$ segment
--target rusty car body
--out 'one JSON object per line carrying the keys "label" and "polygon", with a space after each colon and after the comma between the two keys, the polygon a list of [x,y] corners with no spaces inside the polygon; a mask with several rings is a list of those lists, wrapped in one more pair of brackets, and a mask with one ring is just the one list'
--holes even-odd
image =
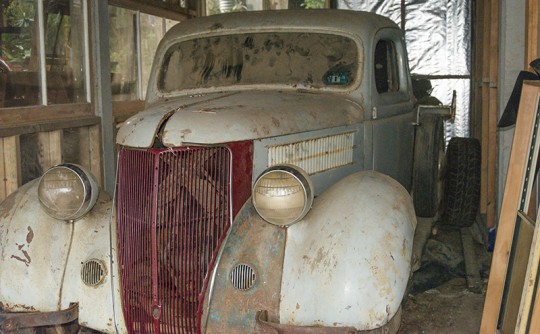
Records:
{"label": "rusty car body", "polygon": [[[5,332],[36,326],[75,323],[105,333],[359,333],[396,332],[400,322],[400,307],[411,272],[411,257],[416,218],[411,191],[418,197],[421,192],[413,186],[414,158],[441,140],[439,135],[423,139],[425,146],[415,145],[415,130],[442,123],[437,114],[435,123],[424,123],[413,96],[403,32],[389,19],[371,13],[331,10],[312,10],[236,13],[193,19],[180,23],[166,34],[156,53],[144,111],[127,120],[117,132],[118,164],[116,193],[111,197],[97,189],[91,175],[80,166],[65,164],[53,168],[41,178],[23,186],[0,205],[0,328]],[[49,316],[56,321],[42,321]]]}

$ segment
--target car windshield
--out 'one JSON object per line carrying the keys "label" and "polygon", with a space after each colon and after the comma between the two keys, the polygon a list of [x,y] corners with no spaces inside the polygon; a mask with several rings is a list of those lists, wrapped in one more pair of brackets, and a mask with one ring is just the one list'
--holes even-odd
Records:
{"label": "car windshield", "polygon": [[340,35],[324,33],[286,32],[267,32],[263,33],[249,33],[198,38],[183,41],[171,46],[165,55],[158,78],[158,88],[163,94],[188,89],[249,85],[270,85],[289,86],[299,88],[325,88],[345,89],[350,86],[359,75],[358,70],[360,62],[358,45],[351,39]]}

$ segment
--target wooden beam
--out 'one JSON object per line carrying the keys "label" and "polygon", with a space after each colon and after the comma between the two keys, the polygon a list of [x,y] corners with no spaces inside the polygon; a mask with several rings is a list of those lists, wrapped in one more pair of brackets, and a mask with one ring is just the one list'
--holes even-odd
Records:
{"label": "wooden beam", "polygon": [[38,133],[38,145],[39,149],[38,156],[38,160],[43,171],[45,171],[54,166],[62,163],[62,136],[63,138],[62,130],[55,130],[57,131],[46,132],[42,132]]}
{"label": "wooden beam", "polygon": [[18,136],[10,136],[12,137],[0,138],[0,201],[3,201],[5,198],[19,187],[21,182],[20,155],[20,145]]}
{"label": "wooden beam", "polygon": [[95,116],[91,108],[91,104],[66,104],[62,105],[40,106],[9,108],[2,108],[0,114],[0,124],[4,127],[17,126],[21,124],[30,124],[34,122],[59,121],[66,119],[70,119],[91,116]]}
{"label": "wooden beam", "polygon": [[101,187],[103,183],[103,179],[101,163],[101,139],[100,126],[98,125],[88,127],[83,127],[78,129],[79,135],[79,163],[86,168],[95,176],[97,181]]}
{"label": "wooden beam", "polygon": [[38,121],[8,125],[0,125],[0,137],[7,137],[17,135],[41,132],[46,132],[68,128],[75,128],[100,124],[100,118],[96,116],[86,116],[82,117],[73,117],[56,120]]}
{"label": "wooden beam", "polygon": [[167,3],[161,0],[109,0],[109,4],[132,10],[138,10],[145,13],[156,16],[178,21],[182,21],[197,15],[196,9],[191,9],[180,7],[180,2],[176,2],[176,4]]}
{"label": "wooden beam", "polygon": [[538,0],[527,0],[526,7],[526,38],[525,63],[524,68],[529,68],[529,63],[535,59],[539,57],[538,51],[539,45],[539,32],[540,8]]}
{"label": "wooden beam", "polygon": [[490,0],[489,39],[489,70],[489,113],[486,125],[488,128],[488,134],[487,151],[488,155],[487,160],[487,221],[488,227],[494,227],[497,214],[497,204],[498,158],[497,131],[498,109],[498,82],[499,72],[498,68],[499,50],[499,0]]}

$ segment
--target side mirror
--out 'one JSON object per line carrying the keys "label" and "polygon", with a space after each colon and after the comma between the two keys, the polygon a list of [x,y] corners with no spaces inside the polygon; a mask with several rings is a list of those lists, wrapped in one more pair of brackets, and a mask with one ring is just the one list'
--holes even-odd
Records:
{"label": "side mirror", "polygon": [[425,114],[435,114],[439,115],[444,119],[449,119],[453,122],[456,114],[457,96],[455,89],[453,92],[451,104],[449,105],[418,105],[417,110],[416,125],[420,125],[421,116]]}

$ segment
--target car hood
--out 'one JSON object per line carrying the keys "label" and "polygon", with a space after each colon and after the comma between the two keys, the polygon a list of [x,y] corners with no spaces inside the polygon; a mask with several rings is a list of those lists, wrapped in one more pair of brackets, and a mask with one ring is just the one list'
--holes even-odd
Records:
{"label": "car hood", "polygon": [[151,147],[156,137],[160,135],[164,146],[171,147],[192,144],[212,144],[259,139],[353,124],[361,121],[363,117],[363,108],[360,104],[341,95],[324,93],[290,92],[241,91],[185,97],[181,97],[153,106],[127,120],[118,131],[117,143],[124,146],[143,148]]}

